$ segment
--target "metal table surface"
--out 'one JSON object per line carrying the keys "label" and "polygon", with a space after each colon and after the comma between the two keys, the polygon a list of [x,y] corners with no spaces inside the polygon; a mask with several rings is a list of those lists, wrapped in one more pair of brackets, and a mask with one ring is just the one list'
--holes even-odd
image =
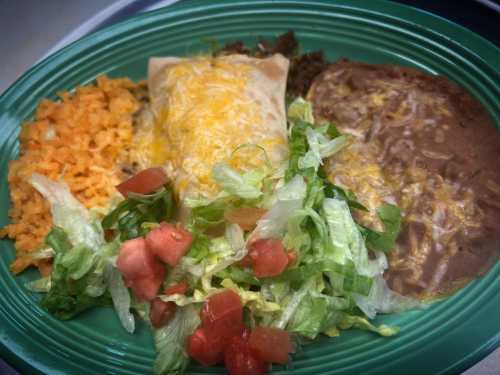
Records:
{"label": "metal table surface", "polygon": [[[6,89],[26,70],[43,57],[86,34],[141,12],[167,6],[177,0],[92,0],[78,1],[56,0],[0,0],[0,30],[2,37],[0,41],[1,60],[0,77],[0,93]],[[489,0],[464,1],[442,0],[399,0],[398,2],[417,7],[436,14],[460,24],[479,34],[500,46],[500,6],[497,2]],[[460,375],[500,375],[500,347],[496,351]],[[17,371],[4,362],[0,352],[0,375],[20,375]]]}

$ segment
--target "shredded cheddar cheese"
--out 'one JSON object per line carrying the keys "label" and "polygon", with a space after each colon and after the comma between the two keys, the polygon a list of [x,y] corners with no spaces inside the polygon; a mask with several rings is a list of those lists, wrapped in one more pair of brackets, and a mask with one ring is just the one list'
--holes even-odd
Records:
{"label": "shredded cheddar cheese", "polygon": [[352,144],[342,150],[328,161],[329,178],[336,184],[354,190],[359,201],[369,209],[369,212],[360,211],[355,213],[357,219],[362,221],[366,225],[371,226],[379,230],[383,229],[379,220],[376,214],[376,209],[384,203],[395,203],[394,192],[393,186],[389,183],[382,168],[375,158],[379,153],[379,146],[374,142],[367,144],[358,140],[354,139]]}
{"label": "shredded cheddar cheese", "polygon": [[[212,176],[212,168],[216,163],[224,161],[241,170],[260,167],[264,162],[262,149],[270,154],[276,145],[283,145],[287,138],[277,136],[267,131],[264,114],[262,107],[265,95],[251,95],[251,87],[256,77],[256,69],[250,65],[206,57],[183,61],[163,71],[161,77],[164,99],[160,108],[154,109],[154,118],[150,127],[145,131],[139,132],[137,147],[138,158],[143,166],[156,165],[165,165],[179,195],[183,196],[191,192],[202,192],[207,195],[213,195],[218,191]],[[250,147],[234,152],[238,147],[246,144],[257,145],[261,148]]]}

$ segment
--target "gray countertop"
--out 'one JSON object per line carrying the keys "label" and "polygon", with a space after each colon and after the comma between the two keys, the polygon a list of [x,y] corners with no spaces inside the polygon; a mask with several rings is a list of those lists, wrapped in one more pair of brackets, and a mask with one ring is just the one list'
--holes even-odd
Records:
{"label": "gray countertop", "polygon": [[[76,39],[80,36],[97,28],[109,24],[139,11],[152,9],[172,3],[173,0],[160,1],[144,0],[92,0],[78,1],[56,0],[0,0],[0,29],[2,36],[0,40],[1,61],[0,80],[0,92],[4,91],[25,71],[37,61],[49,53]],[[500,348],[483,360],[461,375],[500,375]],[[0,359],[0,374],[13,375],[18,373],[11,369]]]}

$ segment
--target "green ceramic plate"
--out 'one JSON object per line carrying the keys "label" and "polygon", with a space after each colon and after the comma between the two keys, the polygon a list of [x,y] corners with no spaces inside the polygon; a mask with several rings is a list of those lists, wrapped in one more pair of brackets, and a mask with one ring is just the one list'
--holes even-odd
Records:
{"label": "green ceramic plate", "polygon": [[[207,49],[201,38],[210,37],[223,42],[240,39],[251,42],[260,36],[271,37],[290,29],[296,30],[304,50],[323,49],[331,59],[345,57],[375,63],[392,63],[415,66],[429,72],[443,74],[464,86],[483,103],[499,126],[500,122],[500,52],[492,44],[463,28],[432,15],[393,3],[378,1],[246,1],[229,0],[217,2],[188,1],[157,11],[144,14],[86,37],[51,56],[30,70],[0,98],[0,225],[7,224],[9,201],[7,181],[7,162],[18,154],[17,137],[20,123],[31,116],[40,99],[91,81],[99,74],[105,73],[111,76],[129,76],[134,79],[145,78],[148,57],[158,55],[190,55]],[[321,338],[294,356],[293,374],[447,374],[460,372],[496,348],[500,342],[500,263],[487,274],[445,301],[436,303],[427,310],[380,317],[377,322],[399,325],[403,331],[395,338],[382,338],[365,332],[350,331],[335,339]],[[111,309],[97,309],[65,323],[55,320],[38,306],[39,296],[24,289],[23,284],[36,275],[29,272],[15,278],[8,272],[8,265],[15,255],[11,242],[3,240],[0,251],[0,354],[24,373],[77,374],[141,374],[150,372],[154,354],[151,335],[143,324],[133,336],[126,334]],[[193,365],[189,370],[190,374],[224,372],[221,368],[206,369]],[[284,373],[284,368],[274,367],[275,373]]]}

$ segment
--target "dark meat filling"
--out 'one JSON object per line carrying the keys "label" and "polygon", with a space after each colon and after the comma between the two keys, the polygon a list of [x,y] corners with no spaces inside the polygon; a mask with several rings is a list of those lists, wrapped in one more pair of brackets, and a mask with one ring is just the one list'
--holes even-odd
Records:
{"label": "dark meat filling", "polygon": [[275,41],[261,40],[252,48],[246,46],[243,42],[239,41],[228,44],[216,54],[243,54],[261,58],[270,56],[277,53],[282,54],[290,60],[290,66],[287,84],[287,95],[293,98],[299,96],[305,97],[315,77],[325,70],[328,64],[322,51],[317,51],[301,54],[297,53],[299,45],[293,32],[290,31],[277,37]]}

